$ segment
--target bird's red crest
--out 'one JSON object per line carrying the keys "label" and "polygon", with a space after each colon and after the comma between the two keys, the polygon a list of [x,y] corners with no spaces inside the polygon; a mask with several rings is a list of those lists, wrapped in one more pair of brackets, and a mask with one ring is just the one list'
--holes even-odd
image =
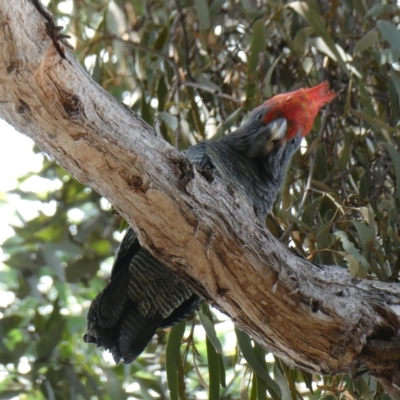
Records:
{"label": "bird's red crest", "polygon": [[264,116],[264,122],[268,123],[278,118],[286,117],[288,125],[286,139],[291,139],[300,131],[303,137],[307,135],[310,131],[315,118],[320,109],[327,103],[328,103],[338,95],[335,92],[330,90],[328,82],[326,81],[318,85],[311,88],[303,88],[295,91],[277,95],[264,102],[261,107],[267,107],[271,110]]}

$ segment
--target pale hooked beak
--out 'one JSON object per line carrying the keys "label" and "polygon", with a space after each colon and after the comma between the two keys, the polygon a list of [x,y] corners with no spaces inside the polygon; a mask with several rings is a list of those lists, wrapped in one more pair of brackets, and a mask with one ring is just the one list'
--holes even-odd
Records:
{"label": "pale hooked beak", "polygon": [[280,118],[260,127],[256,128],[255,132],[251,132],[251,140],[248,147],[247,152],[247,158],[261,157],[265,157],[269,155],[276,147],[283,143],[286,135],[287,127],[287,122],[285,118]]}
{"label": "pale hooked beak", "polygon": [[280,141],[285,137],[287,128],[287,122],[286,118],[279,118],[269,123],[268,126],[270,133],[270,138],[271,142],[276,142]]}

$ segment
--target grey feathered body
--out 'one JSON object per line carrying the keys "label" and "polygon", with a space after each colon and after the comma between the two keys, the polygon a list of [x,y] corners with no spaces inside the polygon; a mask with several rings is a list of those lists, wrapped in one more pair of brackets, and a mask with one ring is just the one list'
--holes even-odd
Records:
{"label": "grey feathered body", "polygon": [[[215,175],[226,185],[227,189],[240,194],[253,208],[256,214],[260,218],[264,220],[270,211],[276,199],[278,193],[284,181],[286,165],[294,151],[298,149],[301,139],[298,137],[291,143],[284,147],[278,147],[273,150],[268,158],[259,158],[255,157],[251,160],[245,157],[242,152],[238,152],[237,143],[235,147],[231,145],[235,138],[229,135],[217,141],[205,141],[191,147],[185,152],[191,162],[201,168],[210,168],[215,170]],[[275,153],[276,157],[272,157]]]}
{"label": "grey feathered body", "polygon": [[100,292],[92,303],[88,313],[88,330],[84,337],[85,342],[95,343],[111,352],[116,363],[120,362],[129,363],[139,356],[152,338],[158,328],[164,328],[174,325],[189,316],[200,304],[202,300],[147,250],[141,247],[134,231],[129,227],[122,241],[116,257],[109,282],[106,288]]}
{"label": "grey feathered body", "polygon": [[[173,273],[141,246],[134,231],[129,227],[118,251],[108,285],[93,301],[88,313],[88,328],[83,340],[110,350],[116,362],[130,363],[142,352],[152,338],[157,329],[173,325],[186,318],[199,306],[202,300]],[[213,171],[215,177],[223,182],[229,191],[234,191],[252,206],[259,217],[263,220],[271,208],[284,179],[285,167],[292,153],[299,147],[300,137],[286,143],[284,136],[286,129],[286,122],[279,121],[280,125],[263,125],[258,112],[252,114],[247,122],[235,132],[217,141],[205,141],[189,148],[186,152],[188,158],[196,167]]]}

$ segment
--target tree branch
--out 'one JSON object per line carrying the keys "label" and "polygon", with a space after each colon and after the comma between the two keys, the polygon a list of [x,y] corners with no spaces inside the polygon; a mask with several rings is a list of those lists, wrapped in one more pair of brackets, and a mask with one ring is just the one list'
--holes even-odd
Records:
{"label": "tree branch", "polygon": [[399,395],[397,371],[400,359],[399,333],[400,289],[397,285],[353,278],[344,270],[335,266],[317,266],[297,255],[275,239],[254,218],[252,212],[240,198],[230,195],[217,182],[210,184],[192,168],[185,157],[163,140],[140,118],[121,105],[93,81],[63,44],[50,37],[45,19],[29,1],[16,0],[11,2],[0,2],[0,84],[0,116],[20,131],[28,135],[79,181],[90,186],[110,201],[137,231],[142,245],[185,279],[206,300],[229,315],[238,326],[291,365],[322,374],[338,374],[364,366],[384,384],[393,396]]}

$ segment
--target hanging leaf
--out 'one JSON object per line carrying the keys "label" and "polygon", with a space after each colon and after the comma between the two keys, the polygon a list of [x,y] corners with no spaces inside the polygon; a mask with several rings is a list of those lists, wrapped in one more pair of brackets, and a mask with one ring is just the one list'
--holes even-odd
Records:
{"label": "hanging leaf", "polygon": [[357,221],[352,221],[352,222],[355,227],[360,238],[362,242],[363,247],[367,246],[367,243],[374,240],[374,236],[370,228],[363,224]]}
{"label": "hanging leaf", "polygon": [[392,146],[388,143],[382,143],[389,155],[392,161],[394,167],[396,178],[397,185],[396,194],[396,198],[400,199],[400,153]]}
{"label": "hanging leaf", "polygon": [[[211,312],[207,304],[203,303],[201,307],[203,312],[197,312],[207,335],[206,340],[207,356],[209,375],[209,399],[218,400],[219,398],[220,386],[225,387],[225,373],[223,364],[223,360],[221,356],[222,350],[222,346],[216,334]],[[221,351],[217,352],[217,347]]]}
{"label": "hanging leaf", "polygon": [[282,399],[286,399],[290,400],[292,398],[289,386],[287,381],[284,376],[283,372],[281,368],[279,359],[276,357],[274,357],[275,361],[273,368],[274,380],[276,381],[280,388],[282,395]]}
{"label": "hanging leaf", "polygon": [[377,4],[379,5],[375,5],[366,13],[365,17],[378,17],[382,14],[390,14],[394,13],[399,10],[399,7],[395,4]]}
{"label": "hanging leaf", "polygon": [[350,73],[345,62],[337,49],[334,41],[331,36],[328,32],[319,14],[311,8],[309,4],[304,1],[293,1],[287,5],[307,21],[314,30],[317,35],[319,35],[326,44],[334,56],[335,59],[339,64],[344,72],[348,75],[350,75]]}
{"label": "hanging leaf", "polygon": [[[267,400],[267,391],[268,387],[266,383],[258,374],[254,374],[255,380],[255,386],[254,383],[252,389],[253,389],[254,385],[256,388],[255,392],[256,394],[255,398],[258,400]],[[265,349],[261,347],[258,343],[254,343],[254,352],[263,368],[267,369],[267,366],[265,361],[266,351]]]}
{"label": "hanging leaf", "polygon": [[377,20],[377,25],[383,36],[390,44],[396,51],[400,52],[400,32],[395,25],[389,22],[383,20],[379,20],[378,22]]}
{"label": "hanging leaf", "polygon": [[71,283],[75,283],[83,281],[87,281],[94,277],[99,269],[99,265],[97,261],[92,259],[87,258],[83,258],[68,264],[65,271],[65,275],[67,282]]}
{"label": "hanging leaf", "polygon": [[174,116],[167,112],[161,111],[158,113],[162,120],[174,131],[178,128],[178,123],[179,125],[178,118],[175,116]]}
{"label": "hanging leaf", "polygon": [[365,34],[355,45],[353,50],[355,53],[364,51],[378,43],[379,39],[379,37],[378,33],[376,29],[372,29]]}
{"label": "hanging leaf", "polygon": [[182,363],[180,352],[180,348],[186,325],[186,321],[183,321],[171,328],[168,339],[166,350],[166,369],[168,388],[169,388],[171,400],[179,400],[179,391],[180,393],[179,384],[179,370],[181,369]]}
{"label": "hanging leaf", "polygon": [[239,107],[239,108],[235,110],[232,114],[227,117],[225,121],[221,124],[216,133],[211,139],[215,140],[223,136],[224,132],[225,132],[235,124],[241,114],[243,110],[243,107]]}
{"label": "hanging leaf", "polygon": [[363,266],[366,271],[370,271],[371,267],[368,261],[360,253],[355,247],[353,243],[349,240],[347,234],[341,230],[337,230],[334,234],[335,234],[335,236],[339,238],[342,243],[344,250],[349,254]]}
{"label": "hanging leaf", "polygon": [[264,25],[264,19],[259,19],[254,23],[253,28],[252,41],[250,47],[250,51],[247,68],[248,68],[247,73],[246,98],[247,101],[253,101],[256,94],[257,80],[258,74],[256,73],[256,69],[259,62],[259,57],[260,53],[264,52],[266,47],[266,33]]}
{"label": "hanging leaf", "polygon": [[246,360],[251,368],[264,380],[267,385],[270,394],[274,400],[281,400],[281,391],[277,383],[271,378],[267,369],[263,367],[263,366],[258,359],[251,344],[251,340],[249,336],[244,332],[235,327],[235,331],[237,338],[239,347],[241,351],[243,356]]}
{"label": "hanging leaf", "polygon": [[347,140],[346,139],[344,146],[344,147],[340,155],[340,157],[338,161],[338,166],[341,171],[343,171],[347,169],[347,166],[350,159],[351,153],[351,149],[352,147],[349,141]]}
{"label": "hanging leaf", "polygon": [[200,25],[200,29],[202,30],[206,30],[210,28],[210,11],[208,5],[207,0],[194,0],[194,3],[197,14],[199,19]]}
{"label": "hanging leaf", "polygon": [[37,356],[37,359],[43,362],[48,360],[52,354],[53,350],[58,344],[60,340],[65,327],[66,322],[60,313],[60,308],[58,304],[58,298],[53,303],[53,310],[48,319],[46,323],[45,328],[41,333],[40,331],[41,339],[36,343],[35,348]]}
{"label": "hanging leaf", "polygon": [[306,53],[307,50],[306,45],[308,39],[313,32],[313,28],[309,27],[305,27],[298,30],[294,38],[293,43],[293,48],[295,49],[296,53],[302,56]]}
{"label": "hanging leaf", "polygon": [[307,206],[305,208],[301,218],[303,222],[309,226],[312,226],[315,215],[318,210],[321,203],[324,199],[322,196],[317,198],[313,201]]}
{"label": "hanging leaf", "polygon": [[154,46],[153,48],[158,51],[161,51],[167,41],[169,32],[169,25],[165,25],[163,29],[160,32],[157,39],[154,44]]}
{"label": "hanging leaf", "polygon": [[200,311],[197,311],[197,316],[198,314],[201,323],[206,332],[207,336],[213,345],[215,349],[215,350],[218,354],[222,354],[222,345],[220,341],[217,336],[214,325],[210,318],[206,315]]}

